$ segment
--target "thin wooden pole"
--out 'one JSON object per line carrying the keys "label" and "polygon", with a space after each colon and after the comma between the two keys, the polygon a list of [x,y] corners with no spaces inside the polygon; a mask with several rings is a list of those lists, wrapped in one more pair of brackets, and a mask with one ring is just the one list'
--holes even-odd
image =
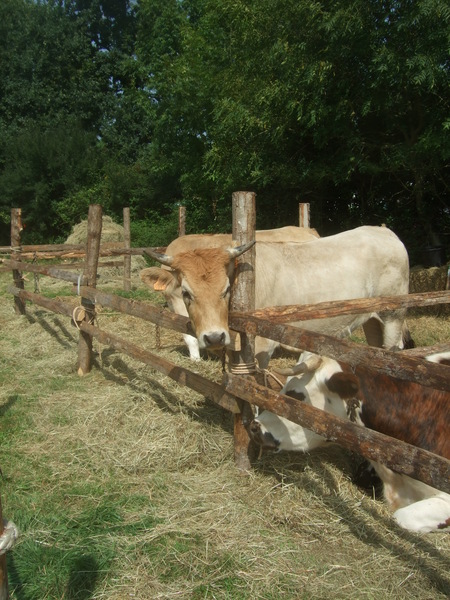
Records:
{"label": "thin wooden pole", "polygon": [[[85,285],[94,288],[96,287],[97,270],[99,255],[102,224],[102,209],[100,205],[92,205],[89,207],[86,252],[86,260],[83,274]],[[90,372],[92,364],[92,336],[80,330],[78,350],[78,374],[81,376]],[[95,305],[87,298],[81,297],[81,306],[84,311],[83,319],[91,324],[95,320]]]}
{"label": "thin wooden pole", "polygon": [[[9,596],[8,581],[7,572],[6,553],[0,555],[0,600],[8,600]],[[0,535],[2,535],[4,530],[2,511],[1,498],[0,500]]]}
{"label": "thin wooden pole", "polygon": [[[124,248],[128,250],[131,248],[131,242],[130,219],[130,208],[126,206],[123,210],[124,236]],[[131,254],[124,254],[124,291],[131,291]]]}
{"label": "thin wooden pole", "polygon": [[[21,262],[21,232],[23,228],[21,218],[21,208],[13,208],[11,211],[11,242],[12,256],[17,262]],[[24,283],[21,271],[13,268],[12,273],[14,285],[20,289],[24,289]],[[25,303],[19,297],[14,297],[14,306],[16,314],[20,314],[22,315],[26,313]]]}
{"label": "thin wooden pole", "polygon": [[183,205],[179,207],[178,222],[178,236],[184,236],[186,233],[186,209]]}
{"label": "thin wooden pole", "polygon": [[308,203],[299,203],[299,225],[300,227],[309,228],[310,226],[310,204]]}
{"label": "thin wooden pole", "polygon": [[[238,258],[235,268],[235,278],[233,283],[230,304],[231,311],[239,311],[253,310],[255,306],[255,283],[254,279],[255,265],[255,248],[253,247]],[[256,209],[255,204],[255,194],[251,192],[234,192],[232,196],[232,233],[233,245],[239,246],[255,240]],[[245,423],[253,418],[253,412],[250,404],[239,399],[240,413],[234,416],[234,438],[235,460],[237,466],[242,472],[250,470],[250,459],[252,452],[251,441],[246,428]],[[243,333],[241,337],[241,345],[240,350],[231,352],[231,371],[253,379],[256,370],[254,354],[254,336]]]}

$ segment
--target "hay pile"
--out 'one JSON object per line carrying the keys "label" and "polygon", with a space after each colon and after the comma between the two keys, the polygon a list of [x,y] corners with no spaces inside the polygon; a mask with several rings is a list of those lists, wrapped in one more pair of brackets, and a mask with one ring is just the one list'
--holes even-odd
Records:
{"label": "hay pile", "polygon": [[445,290],[446,288],[447,276],[447,272],[450,265],[443,265],[445,266],[428,268],[416,267],[412,268],[410,274],[410,293],[420,293]]}
{"label": "hay pile", "polygon": [[[422,293],[438,291],[446,290],[448,273],[450,263],[441,267],[424,268],[419,266],[411,269],[410,276],[409,293]],[[420,309],[415,309],[409,312],[419,315],[422,314],[441,316],[450,315],[450,305],[447,304],[433,308],[428,307]]]}
{"label": "hay pile", "polygon": [[[102,220],[101,244],[108,242],[124,242],[124,230],[123,226],[114,222],[111,217],[103,215]],[[88,221],[84,220],[73,227],[72,232],[66,240],[65,244],[85,244],[87,240]],[[123,276],[123,267],[105,267],[98,270],[103,280],[105,277],[112,278],[118,278]],[[141,269],[145,268],[146,264],[145,259],[140,256],[131,256],[131,269],[132,275],[137,275]],[[118,256],[116,260],[121,260]]]}
{"label": "hay pile", "polygon": [[[101,241],[102,243],[109,242],[124,242],[124,227],[114,222],[110,216],[102,216],[102,226]],[[72,228],[72,231],[65,243],[70,244],[82,244],[86,243],[87,237],[88,220],[83,220]]]}

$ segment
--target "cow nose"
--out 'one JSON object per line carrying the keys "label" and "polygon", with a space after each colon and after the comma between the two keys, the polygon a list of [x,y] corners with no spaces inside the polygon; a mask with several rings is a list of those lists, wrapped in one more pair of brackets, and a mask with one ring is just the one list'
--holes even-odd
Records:
{"label": "cow nose", "polygon": [[204,335],[203,339],[206,347],[224,347],[226,340],[226,336],[225,332],[212,332]]}

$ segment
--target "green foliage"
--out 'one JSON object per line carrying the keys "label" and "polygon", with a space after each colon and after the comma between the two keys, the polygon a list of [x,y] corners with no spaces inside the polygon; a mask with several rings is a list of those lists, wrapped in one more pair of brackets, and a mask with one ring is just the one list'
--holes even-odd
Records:
{"label": "green foliage", "polygon": [[0,7],[0,134],[4,143],[0,151],[0,236],[7,238],[10,206],[21,205],[34,242],[61,239],[69,222],[86,214],[86,206],[95,196],[110,214],[121,217],[123,206],[130,206],[137,221],[158,220],[159,240],[166,237],[164,220],[180,202],[188,207],[187,231],[229,231],[230,193],[240,189],[257,192],[258,228],[297,223],[298,202],[311,202],[312,223],[324,235],[364,223],[388,223],[404,239],[413,258],[424,244],[450,243],[450,215],[448,185],[449,135],[448,55],[450,11],[443,0],[377,2],[362,0],[328,2],[271,0],[141,0],[137,3],[93,0],[46,1],[5,0]]}
{"label": "green foliage", "polygon": [[132,220],[130,224],[131,234],[131,238],[133,241],[133,246],[140,247],[163,247],[168,245],[171,241],[177,237],[178,233],[178,211],[172,210],[172,212],[165,215],[161,215],[155,212],[149,212],[145,220]]}

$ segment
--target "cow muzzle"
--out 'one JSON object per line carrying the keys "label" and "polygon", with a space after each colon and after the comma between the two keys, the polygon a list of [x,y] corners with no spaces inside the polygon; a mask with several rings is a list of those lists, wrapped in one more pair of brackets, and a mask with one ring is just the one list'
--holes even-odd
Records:
{"label": "cow muzzle", "polygon": [[248,427],[248,432],[253,442],[254,442],[261,447],[261,449],[274,451],[275,452],[279,451],[280,442],[274,438],[274,437],[271,433],[267,431],[263,431],[261,425],[258,421],[254,419],[250,423]]}
{"label": "cow muzzle", "polygon": [[223,331],[216,331],[206,332],[201,335],[198,340],[200,348],[205,349],[219,349],[229,345],[230,343],[230,337],[227,332],[222,330]]}

